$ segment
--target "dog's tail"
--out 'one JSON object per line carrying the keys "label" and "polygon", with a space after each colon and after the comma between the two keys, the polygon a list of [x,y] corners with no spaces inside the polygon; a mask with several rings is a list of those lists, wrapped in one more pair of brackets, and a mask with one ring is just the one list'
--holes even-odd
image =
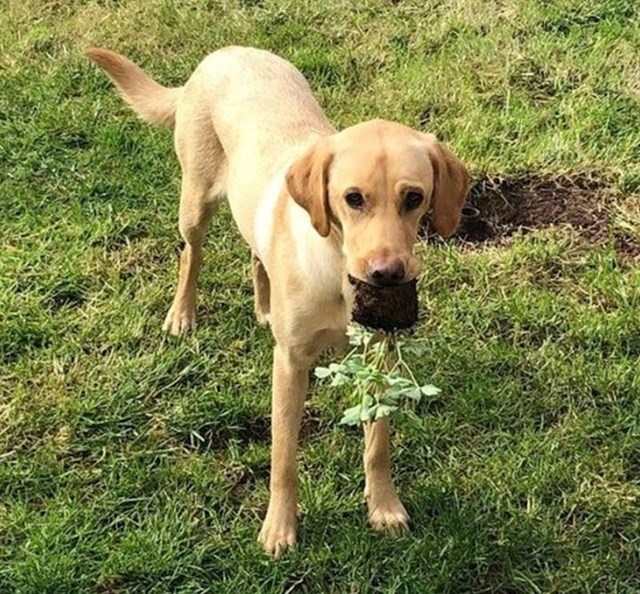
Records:
{"label": "dog's tail", "polygon": [[182,88],[167,88],[157,83],[140,68],[125,57],[109,50],[100,48],[89,48],[83,53],[104,70],[115,85],[124,99],[143,120],[155,124],[159,124],[170,128],[174,127],[177,102],[181,92]]}

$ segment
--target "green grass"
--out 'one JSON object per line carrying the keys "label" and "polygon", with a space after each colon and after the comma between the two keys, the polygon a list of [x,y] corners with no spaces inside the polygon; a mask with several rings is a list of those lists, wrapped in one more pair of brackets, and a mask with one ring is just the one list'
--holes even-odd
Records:
{"label": "green grass", "polygon": [[270,337],[253,319],[247,252],[225,208],[212,226],[200,294],[198,333],[176,341],[159,330],[175,287],[179,174],[169,133],[138,123],[104,77],[80,55],[86,45],[103,45],[130,55],[164,83],[181,84],[205,53],[230,43],[264,46],[292,60],[308,76],[330,118],[340,126],[379,116],[439,133],[469,165],[475,176],[593,171],[612,179],[619,196],[617,218],[638,235],[640,220],[640,11],[635,0],[485,1],[308,1],[12,0],[0,10],[0,592],[28,593],[285,592],[632,593],[640,590],[640,270],[610,244],[587,245],[572,229],[552,229],[516,237],[505,245],[470,251],[451,245],[420,248],[426,273],[421,283],[423,320],[418,333],[428,353],[413,363],[419,377],[444,389],[422,408],[423,425],[397,429],[394,436],[395,476],[415,526],[411,535],[397,539],[369,532],[362,503],[361,435],[336,426],[347,398],[317,385],[309,402],[300,461],[302,519],[298,549],[276,563],[265,557],[255,541],[268,498]]}

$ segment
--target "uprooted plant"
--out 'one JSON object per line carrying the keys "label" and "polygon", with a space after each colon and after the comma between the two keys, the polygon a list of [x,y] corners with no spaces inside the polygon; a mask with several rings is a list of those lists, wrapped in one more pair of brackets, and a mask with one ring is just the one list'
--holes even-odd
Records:
{"label": "uprooted plant", "polygon": [[419,354],[420,350],[418,345],[409,345],[400,335],[388,333],[376,334],[360,326],[350,325],[347,331],[352,348],[340,363],[332,363],[325,367],[316,367],[315,376],[321,379],[331,379],[330,386],[351,386],[358,403],[345,411],[340,423],[348,425],[371,422],[386,416],[397,417],[414,417],[413,407],[425,396],[434,396],[441,392],[438,388],[429,384],[421,385],[406,362],[403,353]]}

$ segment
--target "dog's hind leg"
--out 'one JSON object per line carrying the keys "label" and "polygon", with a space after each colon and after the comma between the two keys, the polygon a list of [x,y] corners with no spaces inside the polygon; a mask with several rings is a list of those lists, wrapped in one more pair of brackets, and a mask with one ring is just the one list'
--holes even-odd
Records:
{"label": "dog's hind leg", "polygon": [[196,299],[197,283],[202,260],[202,245],[215,205],[206,201],[209,188],[199,181],[183,178],[181,195],[179,228],[185,243],[180,259],[178,285],[173,303],[165,319],[163,329],[177,335],[195,327],[196,321]]}
{"label": "dog's hind leg", "polygon": [[202,246],[211,217],[224,193],[224,180],[226,165],[226,159],[211,124],[203,118],[191,118],[181,124],[179,114],[176,123],[176,149],[183,173],[179,217],[179,229],[185,243],[180,259],[178,287],[171,307],[164,322],[163,329],[174,334],[180,334],[196,326],[196,297],[198,277],[202,261]]}

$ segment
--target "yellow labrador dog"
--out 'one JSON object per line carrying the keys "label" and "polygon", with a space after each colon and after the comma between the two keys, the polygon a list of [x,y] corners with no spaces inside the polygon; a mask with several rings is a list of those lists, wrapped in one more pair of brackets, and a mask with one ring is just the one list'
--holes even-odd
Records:
{"label": "yellow labrador dog", "polygon": [[[270,324],[275,339],[272,394],[272,450],[269,506],[259,538],[267,552],[276,555],[295,542],[297,525],[296,451],[302,411],[312,363],[324,348],[343,344],[354,296],[347,275],[378,286],[408,282],[419,274],[419,263],[413,251],[421,218],[428,213],[435,231],[446,237],[458,226],[469,178],[463,164],[434,137],[395,123],[375,119],[337,132],[327,120],[302,74],[290,63],[264,50],[229,46],[206,57],[182,88],[167,88],[155,82],[127,58],[105,49],[88,49],[87,56],[105,70],[126,101],[146,121],[175,128],[175,146],[183,174],[178,226],[186,244],[181,256],[178,287],[163,328],[177,335],[196,326],[196,287],[202,259],[202,244],[210,218],[220,200],[226,196],[238,228],[252,251],[256,314],[260,322]],[[406,530],[409,519],[391,478],[388,421],[382,418],[365,430],[365,490],[370,522],[375,529]]]}

